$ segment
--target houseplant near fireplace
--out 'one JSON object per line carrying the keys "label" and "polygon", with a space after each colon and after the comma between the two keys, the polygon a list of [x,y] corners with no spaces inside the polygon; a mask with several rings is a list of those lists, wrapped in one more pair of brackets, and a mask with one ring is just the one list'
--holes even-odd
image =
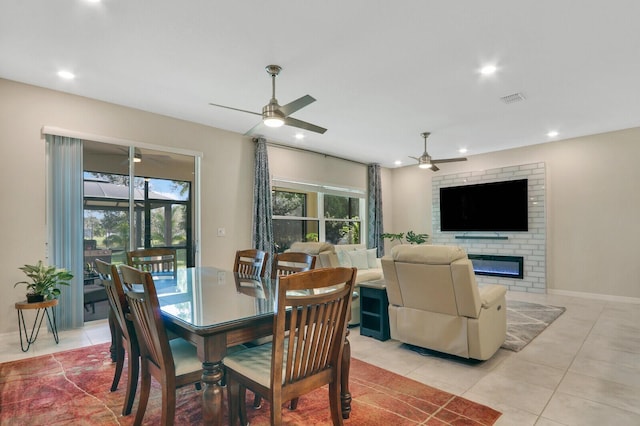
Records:
{"label": "houseplant near fireplace", "polygon": [[423,244],[428,241],[429,235],[425,233],[415,233],[412,231],[408,231],[406,234],[402,233],[384,233],[380,236],[384,239],[390,239],[392,243],[395,242],[402,244],[404,238],[408,244]]}
{"label": "houseplant near fireplace", "polygon": [[69,281],[74,277],[71,273],[65,269],[59,269],[54,266],[50,266],[44,265],[40,259],[36,265],[32,265],[26,264],[20,268],[31,281],[20,281],[15,283],[14,287],[20,284],[25,284],[27,288],[27,301],[31,303],[54,299],[62,293],[58,287],[64,285],[69,286]]}

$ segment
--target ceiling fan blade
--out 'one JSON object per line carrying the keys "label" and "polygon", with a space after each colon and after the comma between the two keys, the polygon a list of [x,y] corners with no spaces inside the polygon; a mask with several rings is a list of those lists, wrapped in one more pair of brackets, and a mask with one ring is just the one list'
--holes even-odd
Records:
{"label": "ceiling fan blade", "polygon": [[467,158],[461,157],[459,158],[440,159],[435,159],[430,162],[432,163],[447,163],[452,162],[467,161]]}
{"label": "ceiling fan blade", "polygon": [[280,107],[279,109],[283,114],[286,117],[292,114],[302,108],[316,101],[316,99],[309,95],[306,95],[302,97],[287,104]]}
{"label": "ceiling fan blade", "polygon": [[218,104],[210,103],[208,104],[214,106],[236,111],[248,113],[260,116],[262,116],[262,114],[251,111],[235,108]]}
{"label": "ceiling fan blade", "polygon": [[435,172],[439,170],[440,170],[435,164],[434,165],[432,161],[431,166],[431,171]]}
{"label": "ceiling fan blade", "polygon": [[325,133],[327,129],[313,124],[309,123],[290,117],[285,117],[283,122],[287,125],[311,131],[318,133],[323,134]]}
{"label": "ceiling fan blade", "polygon": [[409,158],[411,158],[417,161],[419,161],[419,158],[417,157],[409,156]]}
{"label": "ceiling fan blade", "polygon": [[244,136],[250,136],[256,134],[258,129],[262,128],[263,122],[264,121],[259,121],[259,122],[245,133]]}

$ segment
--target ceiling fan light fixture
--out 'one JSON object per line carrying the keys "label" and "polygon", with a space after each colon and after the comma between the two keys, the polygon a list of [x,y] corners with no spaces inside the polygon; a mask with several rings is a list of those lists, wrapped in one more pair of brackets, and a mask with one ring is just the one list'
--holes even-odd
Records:
{"label": "ceiling fan light fixture", "polygon": [[440,170],[436,164],[443,163],[455,162],[460,161],[466,161],[467,159],[463,157],[458,158],[440,159],[434,159],[428,154],[427,149],[427,139],[430,134],[429,132],[424,132],[420,135],[424,138],[424,153],[419,157],[410,157],[418,162],[418,167],[422,169],[431,169],[434,173]]}
{"label": "ceiling fan light fixture", "polygon": [[282,118],[278,117],[264,117],[263,122],[266,126],[275,128],[280,127],[284,125],[284,121]]}
{"label": "ceiling fan light fixture", "polygon": [[134,160],[133,158],[134,163],[141,163],[142,161],[141,154],[139,153],[135,153],[134,156]]}
{"label": "ceiling fan light fixture", "polygon": [[418,159],[418,167],[422,169],[428,169],[432,168],[432,165],[430,157],[426,153]]}
{"label": "ceiling fan light fixture", "polygon": [[263,125],[273,128],[277,128],[285,125],[323,134],[328,130],[322,127],[293,118],[292,114],[315,101],[315,98],[309,95],[303,96],[287,104],[280,106],[276,98],[275,80],[282,68],[277,65],[268,65],[266,68],[267,73],[271,76],[272,84],[272,96],[268,104],[263,107],[261,114],[256,112],[213,103],[209,105],[261,116],[262,120],[244,134],[247,135],[254,135]]}
{"label": "ceiling fan light fixture", "polygon": [[274,128],[280,127],[284,125],[284,119],[281,114],[279,110],[279,106],[274,97],[270,103],[263,107],[263,122],[266,126]]}

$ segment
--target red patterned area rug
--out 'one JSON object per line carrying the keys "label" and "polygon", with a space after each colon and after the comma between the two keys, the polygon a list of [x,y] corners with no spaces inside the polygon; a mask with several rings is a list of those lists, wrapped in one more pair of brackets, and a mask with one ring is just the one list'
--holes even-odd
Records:
{"label": "red patterned area rug", "polygon": [[[0,364],[0,426],[21,425],[132,425],[137,406],[137,396],[132,415],[124,417],[120,415],[126,383],[126,362],[119,388],[116,392],[109,392],[115,366],[110,360],[108,343],[85,348]],[[350,419],[344,421],[346,425],[492,425],[502,414],[490,408],[422,384],[358,360],[352,358],[350,384],[353,401]],[[283,423],[287,425],[331,425],[327,399],[329,390],[325,387],[301,397],[296,412],[283,408]],[[191,385],[178,390],[175,425],[199,425],[202,419],[200,393]],[[144,425],[159,425],[161,403],[159,387],[154,380],[150,399],[144,419]],[[261,409],[247,408],[251,426],[269,425],[269,405],[265,401]]]}

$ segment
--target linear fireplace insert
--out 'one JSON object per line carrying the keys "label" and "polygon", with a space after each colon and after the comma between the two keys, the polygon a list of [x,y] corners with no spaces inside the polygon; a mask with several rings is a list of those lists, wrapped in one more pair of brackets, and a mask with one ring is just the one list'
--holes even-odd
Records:
{"label": "linear fireplace insert", "polygon": [[482,275],[522,279],[523,279],[523,263],[524,258],[521,256],[507,256],[495,255],[473,254],[468,254],[468,258],[472,261],[474,272],[478,275]]}

